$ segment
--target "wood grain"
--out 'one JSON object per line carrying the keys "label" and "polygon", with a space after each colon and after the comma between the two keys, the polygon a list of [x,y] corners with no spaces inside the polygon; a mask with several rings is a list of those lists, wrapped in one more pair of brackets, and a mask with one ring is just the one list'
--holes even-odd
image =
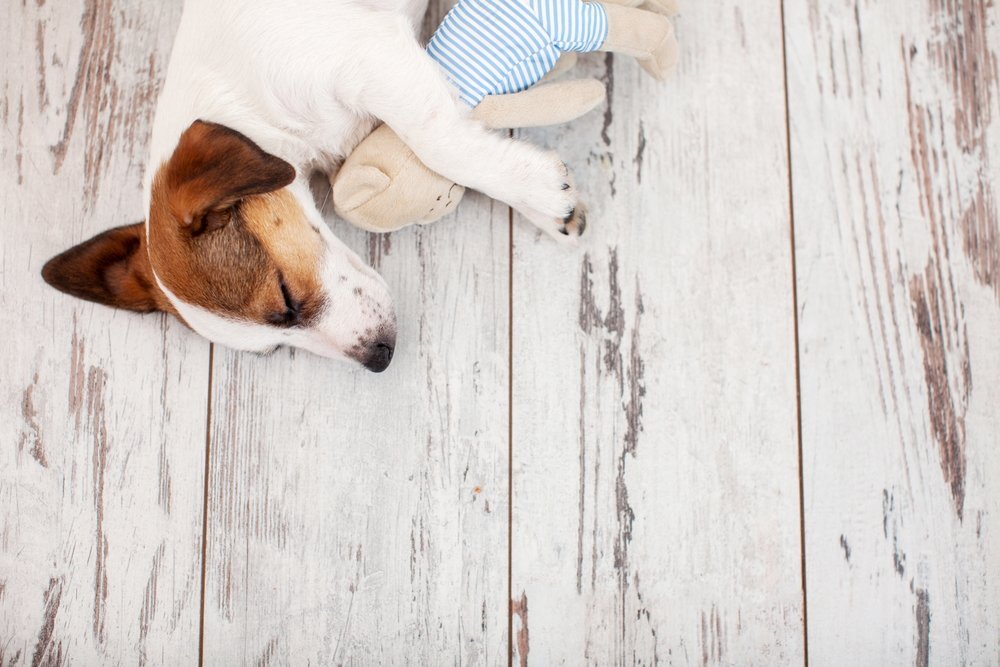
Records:
{"label": "wood grain", "polygon": [[208,345],[162,315],[143,317],[73,300],[42,284],[40,269],[46,258],[106,228],[141,219],[140,175],[155,101],[180,9],[174,5],[98,2],[4,3],[0,16],[7,38],[2,46],[0,165],[0,329],[6,333],[0,352],[0,397],[0,664],[94,664],[191,663],[197,654]]}
{"label": "wood grain", "polygon": [[666,85],[655,84],[627,57],[597,56],[588,72],[604,78],[610,92],[608,108],[555,134],[533,135],[562,151],[591,203],[589,238],[579,252],[562,254],[523,224],[515,225],[513,291],[513,532],[512,591],[515,661],[538,664],[786,664],[802,662],[803,630],[799,532],[794,332],[780,14],[775,3],[687,3],[677,25],[683,55],[678,75]]}
{"label": "wood grain", "polygon": [[992,487],[1000,472],[1000,347],[1000,238],[996,202],[1000,137],[997,54],[1000,47],[1000,6],[984,0],[929,0],[868,3],[791,0],[786,4],[798,278],[810,656],[820,661],[934,664],[996,664],[1000,659],[999,581],[1000,546],[994,536],[1000,524],[1000,502]]}
{"label": "wood grain", "polygon": [[[366,234],[334,218],[325,187],[316,194],[326,206],[334,232],[384,276],[395,299],[400,332],[392,366],[382,375],[287,351],[264,359],[217,350],[215,361],[205,616],[205,655],[208,662],[343,664],[507,664],[508,512],[508,386],[509,208],[475,194],[467,194],[459,213],[427,227],[414,227],[387,235]],[[425,21],[425,32],[437,25],[451,3],[432,2]]]}
{"label": "wood grain", "polygon": [[[4,4],[0,124],[0,358],[0,664],[194,663],[203,639],[205,662],[310,663],[586,663],[771,664],[826,663],[996,664],[1000,662],[999,501],[990,487],[1000,475],[1000,220],[998,205],[1000,7],[988,0],[785,1],[781,7],[727,0],[683,4],[681,68],[670,84],[653,84],[629,59],[589,55],[576,74],[602,77],[610,89],[608,107],[564,128],[532,131],[531,139],[561,149],[591,206],[589,238],[578,251],[563,251],[518,219],[505,207],[471,194],[453,219],[380,238],[332,221],[336,232],[383,272],[396,297],[402,331],[394,364],[381,376],[286,350],[265,358],[215,349],[171,319],[122,313],[60,296],[38,274],[46,258],[108,227],[137,220],[149,127],[180,11],[179,4],[71,0]],[[796,360],[800,379],[804,546],[800,542]],[[208,462],[204,616],[200,618],[207,434]],[[448,5],[435,2],[424,25],[434,27]],[[787,50],[788,147],[781,37]]]}
{"label": "wood grain", "polygon": [[338,664],[342,662],[502,664],[506,662],[507,460],[507,209],[472,197],[457,218],[377,238],[338,224],[336,232],[380,269],[396,298],[400,327],[396,358],[381,376],[286,350],[265,358],[216,350],[213,384],[205,634],[206,661]]}

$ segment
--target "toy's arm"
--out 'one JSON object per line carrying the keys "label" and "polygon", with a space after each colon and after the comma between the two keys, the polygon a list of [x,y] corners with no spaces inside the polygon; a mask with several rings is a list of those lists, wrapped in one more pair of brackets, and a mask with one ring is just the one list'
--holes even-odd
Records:
{"label": "toy's arm", "polygon": [[595,79],[582,79],[557,83],[540,84],[519,93],[487,96],[472,112],[473,116],[492,129],[537,127],[565,123],[580,117],[598,106],[605,100],[605,86]]}
{"label": "toy's arm", "polygon": [[549,83],[572,69],[576,64],[578,60],[578,52],[570,52],[562,53],[551,70],[547,73],[539,80],[539,84]]}

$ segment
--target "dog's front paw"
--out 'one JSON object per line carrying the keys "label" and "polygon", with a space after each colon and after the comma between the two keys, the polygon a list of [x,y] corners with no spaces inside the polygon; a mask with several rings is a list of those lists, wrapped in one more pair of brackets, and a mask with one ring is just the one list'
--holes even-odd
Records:
{"label": "dog's front paw", "polygon": [[528,183],[526,195],[521,202],[514,204],[515,208],[540,229],[560,242],[573,242],[585,231],[587,222],[585,206],[581,203],[566,165],[555,156],[547,156],[550,162],[546,169]]}
{"label": "dog's front paw", "polygon": [[561,235],[574,238],[580,236],[585,232],[587,225],[587,213],[586,208],[582,203],[578,203],[576,207],[566,216],[562,219],[562,225],[558,231]]}

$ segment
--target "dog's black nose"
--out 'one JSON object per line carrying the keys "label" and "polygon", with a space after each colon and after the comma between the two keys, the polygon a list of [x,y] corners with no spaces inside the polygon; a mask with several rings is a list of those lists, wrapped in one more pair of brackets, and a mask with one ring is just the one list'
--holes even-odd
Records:
{"label": "dog's black nose", "polygon": [[389,365],[393,355],[394,349],[393,345],[385,341],[378,341],[370,350],[363,364],[368,370],[379,373],[385,370]]}

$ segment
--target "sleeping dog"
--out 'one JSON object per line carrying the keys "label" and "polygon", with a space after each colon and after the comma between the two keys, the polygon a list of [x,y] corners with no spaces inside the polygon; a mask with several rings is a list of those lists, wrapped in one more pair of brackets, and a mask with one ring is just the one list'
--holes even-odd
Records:
{"label": "sleeping dog", "polygon": [[490,132],[470,116],[441,72],[419,45],[417,35],[427,0],[189,0],[186,4],[153,125],[150,156],[144,180],[145,222],[111,229],[51,259],[42,270],[46,282],[79,298],[140,312],[166,311],[210,340],[236,349],[264,352],[286,344],[329,357],[352,360],[378,373],[389,365],[395,344],[396,322],[391,299],[383,279],[330,232],[316,205],[307,182],[314,171],[332,172],[379,120],[393,128],[432,171],[509,204],[554,238],[571,239],[582,231],[582,212],[565,166],[556,154]]}

